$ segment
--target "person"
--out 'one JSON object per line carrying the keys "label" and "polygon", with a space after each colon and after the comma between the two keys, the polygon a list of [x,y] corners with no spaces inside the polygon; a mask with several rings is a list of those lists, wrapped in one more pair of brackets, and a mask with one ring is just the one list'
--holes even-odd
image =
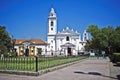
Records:
{"label": "person", "polygon": [[105,51],[102,51],[102,55],[104,59],[106,58]]}
{"label": "person", "polygon": [[96,54],[97,56],[97,58],[98,60],[100,55],[98,51]]}
{"label": "person", "polygon": [[2,55],[1,53],[1,59],[5,58],[4,57],[3,53]]}

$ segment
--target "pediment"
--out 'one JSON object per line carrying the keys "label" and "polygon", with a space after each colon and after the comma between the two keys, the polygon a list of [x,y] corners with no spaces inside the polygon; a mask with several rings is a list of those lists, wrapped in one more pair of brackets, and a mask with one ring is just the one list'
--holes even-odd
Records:
{"label": "pediment", "polygon": [[67,30],[62,31],[57,34],[58,35],[67,35],[65,34],[72,35],[78,35],[80,34],[71,30],[67,29]]}

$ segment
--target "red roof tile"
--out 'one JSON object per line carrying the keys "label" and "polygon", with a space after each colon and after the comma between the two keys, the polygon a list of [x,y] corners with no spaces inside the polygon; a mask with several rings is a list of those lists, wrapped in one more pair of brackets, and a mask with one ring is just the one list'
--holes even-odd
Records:
{"label": "red roof tile", "polygon": [[32,39],[28,40],[22,39],[17,39],[15,42],[15,44],[20,44],[24,42],[32,42],[34,44],[38,44],[47,45],[47,43],[40,39]]}

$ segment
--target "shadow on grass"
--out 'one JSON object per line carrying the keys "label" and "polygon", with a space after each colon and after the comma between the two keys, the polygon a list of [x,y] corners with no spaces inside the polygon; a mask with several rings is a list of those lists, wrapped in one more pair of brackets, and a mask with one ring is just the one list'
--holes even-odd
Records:
{"label": "shadow on grass", "polygon": [[119,80],[120,76],[120,75],[117,75],[118,78],[113,77],[104,75],[100,74],[102,73],[94,72],[89,72],[87,73],[79,71],[75,71],[74,73],[81,74],[89,75],[93,75],[105,77],[113,79],[118,79]]}

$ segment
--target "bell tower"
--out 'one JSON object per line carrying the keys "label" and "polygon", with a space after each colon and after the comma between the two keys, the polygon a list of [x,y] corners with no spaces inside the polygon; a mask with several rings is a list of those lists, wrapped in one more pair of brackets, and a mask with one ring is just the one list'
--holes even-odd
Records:
{"label": "bell tower", "polygon": [[56,44],[56,40],[55,37],[56,39],[57,27],[57,19],[56,14],[53,8],[52,7],[48,17],[48,33],[47,42],[49,43],[49,47],[48,45],[47,50],[51,52],[52,54],[53,52],[54,50],[55,52],[56,46],[55,48]]}
{"label": "bell tower", "polygon": [[53,8],[52,7],[48,17],[48,35],[55,35],[57,31],[57,19],[56,14]]}
{"label": "bell tower", "polygon": [[83,41],[87,41],[88,39],[88,32],[87,34],[86,29],[83,34]]}

